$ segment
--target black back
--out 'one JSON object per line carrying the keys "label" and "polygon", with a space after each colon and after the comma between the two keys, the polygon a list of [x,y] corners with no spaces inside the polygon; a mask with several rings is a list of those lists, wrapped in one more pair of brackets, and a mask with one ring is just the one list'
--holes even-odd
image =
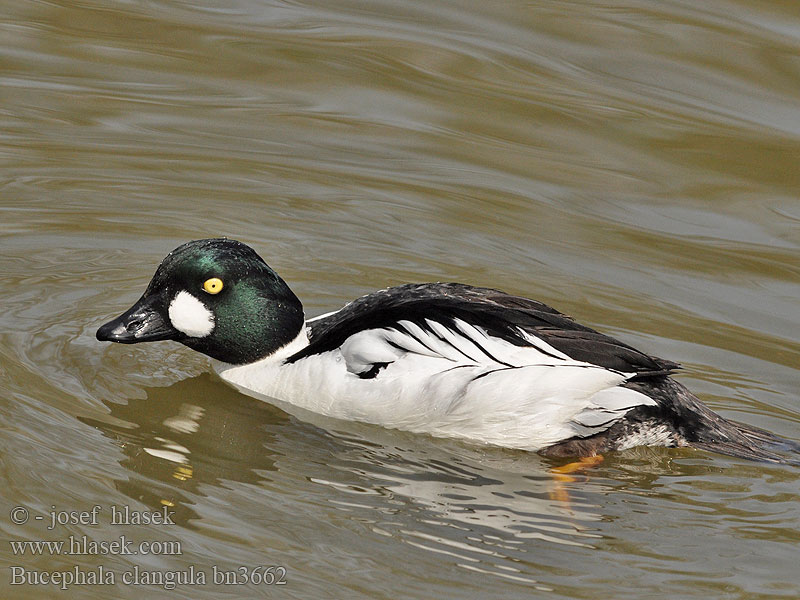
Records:
{"label": "black back", "polygon": [[389,328],[401,320],[411,321],[427,329],[426,318],[451,326],[456,318],[484,329],[488,334],[518,346],[532,345],[520,333],[519,329],[539,338],[571,358],[622,372],[636,373],[636,378],[667,376],[680,366],[676,363],[647,355],[622,342],[578,323],[569,317],[538,301],[511,295],[495,289],[475,287],[456,283],[429,283],[425,284],[407,284],[382,290],[359,298],[332,315],[309,323],[310,345],[288,359],[293,362],[305,357],[335,349],[349,337],[360,331],[378,328]]}

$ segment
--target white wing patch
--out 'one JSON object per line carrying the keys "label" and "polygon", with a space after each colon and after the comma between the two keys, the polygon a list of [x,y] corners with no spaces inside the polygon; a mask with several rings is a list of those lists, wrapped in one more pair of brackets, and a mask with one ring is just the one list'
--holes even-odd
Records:
{"label": "white wing patch", "polygon": [[[406,382],[407,387],[422,390],[430,404],[426,410],[436,406],[437,420],[428,415],[428,425],[442,432],[451,428],[446,423],[458,423],[459,436],[501,439],[504,445],[529,446],[532,437],[552,443],[576,436],[588,436],[605,430],[636,406],[656,405],[652,399],[631,389],[618,386],[634,374],[623,373],[573,359],[540,339],[522,330],[520,334],[530,345],[518,346],[489,334],[482,328],[457,318],[450,327],[431,319],[425,319],[424,325],[407,320],[399,321],[394,327],[367,330],[351,336],[340,348],[348,372],[361,377],[377,378],[373,385],[380,388],[380,381]],[[414,429],[407,418],[396,421],[395,426]],[[394,405],[398,410],[403,402]]]}
{"label": "white wing patch", "polygon": [[520,328],[518,330],[524,339],[532,345],[542,351],[546,353],[566,360],[570,360],[570,357],[563,353],[541,339],[531,334]]}
{"label": "white wing patch", "polygon": [[518,346],[499,338],[491,336],[482,328],[455,318],[452,328],[432,319],[425,319],[425,327],[410,320],[399,321],[394,327],[381,328],[362,331],[348,338],[340,348],[349,372],[358,374],[368,370],[376,363],[392,363],[407,354],[412,354],[450,362],[446,368],[461,365],[496,368],[505,367],[515,367],[537,364],[543,365],[572,364],[589,365],[571,359],[542,341],[525,334],[525,339],[537,339],[539,343],[528,346]]}
{"label": "white wing patch", "polygon": [[[463,332],[455,332],[436,321],[426,319],[427,324],[435,334],[459,352],[465,357],[477,363],[487,360],[487,355],[475,341],[476,338],[472,338],[463,334]],[[460,323],[463,328],[471,327],[465,321],[457,320],[456,327]],[[487,343],[489,339],[484,333],[482,341],[483,345]]]}
{"label": "white wing patch", "polygon": [[[651,398],[634,390],[617,386],[599,391],[592,396],[591,402],[572,419],[577,424],[598,431],[604,430],[630,410],[638,406],[654,406],[658,404]],[[592,432],[584,432],[589,434]]]}
{"label": "white wing patch", "polygon": [[205,337],[213,331],[215,324],[214,315],[200,300],[188,292],[181,290],[169,304],[168,313],[172,325],[179,331],[190,337]]}
{"label": "white wing patch", "polygon": [[371,330],[358,333],[348,338],[341,347],[341,355],[345,358],[347,370],[351,373],[358,374],[368,371],[377,363],[384,363],[393,362],[400,356],[401,352],[387,343],[387,337],[381,334],[384,330]]}

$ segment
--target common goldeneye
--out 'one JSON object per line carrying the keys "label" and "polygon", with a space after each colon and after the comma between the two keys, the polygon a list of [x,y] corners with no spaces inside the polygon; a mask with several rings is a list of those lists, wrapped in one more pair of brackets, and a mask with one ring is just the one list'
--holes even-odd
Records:
{"label": "common goldeneye", "polygon": [[357,299],[337,311],[306,321],[300,300],[255,251],[241,242],[225,238],[191,241],[175,249],[162,261],[142,297],[127,312],[98,328],[97,340],[127,343],[172,339],[215,359],[214,366],[221,378],[246,394],[269,401],[275,400],[330,417],[538,452],[551,456],[586,456],[643,445],[697,447],[739,457],[784,462],[772,449],[782,441],[768,432],[724,419],[709,409],[671,376],[678,364],[643,353],[622,342],[580,324],[543,303],[495,290],[454,283],[407,284],[378,291]]}

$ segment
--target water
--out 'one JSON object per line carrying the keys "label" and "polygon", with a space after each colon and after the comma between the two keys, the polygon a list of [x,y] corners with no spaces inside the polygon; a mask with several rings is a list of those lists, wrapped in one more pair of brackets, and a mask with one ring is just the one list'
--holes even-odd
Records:
{"label": "water", "polygon": [[[240,597],[431,598],[797,598],[800,594],[797,553],[800,531],[799,469],[751,463],[690,450],[639,449],[608,456],[601,465],[568,479],[550,473],[556,463],[531,455],[364,427],[305,422],[233,391],[209,374],[206,358],[171,343],[125,347],[96,343],[93,331],[135,301],[165,253],[188,239],[226,234],[253,245],[290,284],[314,316],[371,290],[408,281],[452,280],[496,287],[539,299],[643,349],[685,364],[680,379],[718,412],[800,441],[800,265],[800,111],[798,104],[800,17],[794,3],[734,2],[447,2],[86,2],[1,2],[0,7],[0,232],[2,236],[0,340],[1,595],[5,598],[207,598]],[[180,554],[15,555],[9,540],[119,540],[123,534],[130,543],[178,542]],[[12,565],[40,573],[105,568],[118,585],[14,585]],[[111,507],[169,511],[175,524],[113,525]],[[91,510],[101,506],[96,523],[49,525],[50,512]],[[270,566],[284,566],[286,585],[235,585]],[[30,512],[26,524],[12,524],[10,511],[20,505]],[[172,587],[166,579],[194,568],[194,579]]]}

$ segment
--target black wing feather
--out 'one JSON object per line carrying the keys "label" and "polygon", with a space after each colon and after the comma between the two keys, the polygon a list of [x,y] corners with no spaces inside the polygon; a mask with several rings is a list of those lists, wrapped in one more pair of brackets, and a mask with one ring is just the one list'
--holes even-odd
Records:
{"label": "black wing feather", "polygon": [[680,366],[676,363],[647,355],[624,343],[578,323],[569,317],[538,301],[511,295],[495,289],[475,287],[456,283],[430,283],[426,284],[408,284],[379,291],[359,298],[332,315],[309,323],[310,344],[287,360],[293,362],[308,356],[329,351],[341,346],[348,337],[364,330],[394,326],[398,321],[409,320],[426,329],[425,319],[434,320],[451,327],[456,318],[485,329],[489,335],[498,337],[518,346],[530,346],[519,330],[539,338],[571,358],[618,371],[636,373],[637,378],[668,375]]}

